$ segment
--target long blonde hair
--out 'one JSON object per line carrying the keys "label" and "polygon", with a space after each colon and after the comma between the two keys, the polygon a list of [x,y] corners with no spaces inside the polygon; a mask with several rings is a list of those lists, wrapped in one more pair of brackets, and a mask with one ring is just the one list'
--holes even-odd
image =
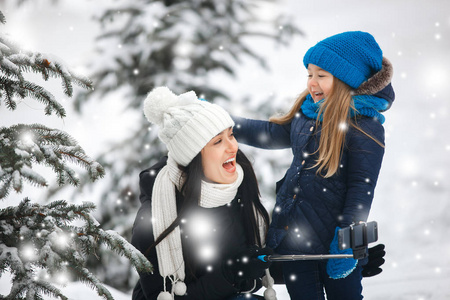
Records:
{"label": "long blonde hair", "polygon": [[[318,149],[318,159],[312,168],[318,167],[317,174],[322,174],[322,170],[327,172],[322,176],[326,178],[333,176],[338,171],[343,148],[345,144],[345,138],[348,126],[352,126],[374,141],[383,148],[384,146],[382,143],[361,129],[358,125],[355,118],[350,118],[350,110],[356,111],[352,100],[351,87],[334,76],[332,90],[321,106],[316,121],[316,129],[320,123],[322,123],[321,136]],[[299,96],[289,111],[284,115],[271,117],[268,121],[281,125],[289,123],[298,113],[309,92],[306,88]]]}

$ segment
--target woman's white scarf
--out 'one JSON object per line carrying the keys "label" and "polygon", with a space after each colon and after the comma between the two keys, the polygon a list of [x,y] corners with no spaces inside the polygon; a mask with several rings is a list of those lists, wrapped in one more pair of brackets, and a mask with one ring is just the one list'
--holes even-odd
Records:
{"label": "woman's white scarf", "polygon": [[[162,168],[156,177],[152,193],[152,204],[153,232],[155,239],[166,229],[170,226],[177,216],[176,197],[175,189],[180,189],[184,181],[183,174],[173,159],[169,156],[166,166]],[[173,288],[171,294],[183,295],[186,290],[185,284],[176,284],[183,282],[185,278],[185,266],[183,258],[180,229],[178,225],[172,232],[159,243],[156,247],[160,275],[164,278],[164,292],[166,292],[166,277],[171,279]],[[235,198],[237,191],[243,180],[244,174],[240,165],[236,164],[237,180],[230,184],[218,184],[202,181],[201,186],[201,196],[199,206],[206,208],[210,208],[222,206],[228,204]],[[255,210],[262,243],[264,244],[264,233],[265,231],[263,219]]]}

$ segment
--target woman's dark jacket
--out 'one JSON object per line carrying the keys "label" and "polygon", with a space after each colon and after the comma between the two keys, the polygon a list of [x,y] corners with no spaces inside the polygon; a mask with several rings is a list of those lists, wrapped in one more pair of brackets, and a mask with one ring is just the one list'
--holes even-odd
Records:
{"label": "woman's dark jacket", "polygon": [[[316,161],[321,129],[316,127],[316,120],[309,119],[300,112],[289,124],[279,125],[266,121],[252,120],[241,118],[234,118],[235,122],[234,133],[239,142],[260,148],[271,149],[292,148],[293,160],[283,179],[277,183],[277,196],[267,239],[267,246],[273,248],[278,254],[325,254],[329,252],[329,247],[333,237],[336,226],[344,227],[354,222],[367,220],[373,197],[376,184],[384,153],[384,148],[362,133],[349,125],[346,137],[345,144],[338,172],[330,178],[325,178],[316,174],[317,168],[312,168]],[[362,117],[357,120],[358,124],[362,129],[380,142],[384,144],[384,130],[380,122],[371,118]]]}
{"label": "woman's dark jacket", "polygon": [[[175,296],[175,299],[189,300],[194,299],[224,299],[239,292],[236,288],[225,279],[222,273],[222,260],[233,257],[247,245],[241,218],[241,205],[238,195],[229,205],[213,208],[198,208],[191,217],[186,217],[186,222],[181,224],[183,254],[186,267],[186,275],[187,295],[181,297]],[[151,218],[159,216],[152,216],[151,207],[151,199],[153,186],[157,173],[166,163],[166,157],[152,167],[140,173],[140,198],[141,206],[137,214],[132,233],[132,244],[140,251],[145,254],[154,267],[154,272],[140,274],[140,278],[133,292],[133,299],[155,299],[163,289],[163,279],[159,273],[157,256],[155,247],[146,255],[146,250],[154,243],[154,239]],[[205,260],[198,256],[205,241],[202,237],[198,238],[190,230],[188,225],[194,222],[196,218],[207,217],[210,222],[209,226],[214,230],[207,235],[207,241],[215,247],[215,259]],[[167,291],[171,292],[171,283],[167,280]],[[178,195],[177,204],[178,209],[182,197]],[[188,272],[190,267],[194,272]]]}

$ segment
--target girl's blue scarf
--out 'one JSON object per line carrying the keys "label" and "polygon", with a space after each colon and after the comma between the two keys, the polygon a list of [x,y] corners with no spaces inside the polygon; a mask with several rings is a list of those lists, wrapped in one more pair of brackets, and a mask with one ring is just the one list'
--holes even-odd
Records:
{"label": "girl's blue scarf", "polygon": [[[361,115],[374,118],[378,120],[382,125],[386,118],[379,112],[386,110],[389,104],[387,100],[377,97],[370,95],[359,95],[352,97],[356,111],[350,108],[350,116],[353,117],[356,115]],[[315,104],[310,94],[308,94],[306,98],[301,107],[302,112],[308,117],[312,119],[317,119],[318,114],[320,107],[324,101],[323,99]],[[321,115],[320,121],[322,121],[322,117]]]}

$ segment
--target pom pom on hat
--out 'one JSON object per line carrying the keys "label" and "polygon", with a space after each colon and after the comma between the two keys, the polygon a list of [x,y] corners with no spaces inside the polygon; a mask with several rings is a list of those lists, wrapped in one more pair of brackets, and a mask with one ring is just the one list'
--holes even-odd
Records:
{"label": "pom pom on hat", "polygon": [[157,87],[150,92],[147,97],[144,103],[144,113],[148,121],[158,125],[162,124],[163,120],[163,116],[166,111],[171,107],[177,105],[177,97],[171,90],[166,87]]}
{"label": "pom pom on hat", "polygon": [[373,75],[382,69],[382,51],[372,35],[368,33],[359,31],[351,31],[334,35],[319,42],[308,50],[304,57],[303,62],[307,69],[308,64],[313,64],[323,69],[344,82],[353,88],[359,87],[362,83],[366,81]]}
{"label": "pom pom on hat", "polygon": [[212,138],[227,128],[235,126],[230,116],[224,109],[217,105],[204,101],[199,100],[193,90],[177,96],[166,87],[157,87],[150,92],[144,102],[144,113],[149,122],[159,125],[159,137],[166,145],[169,151],[169,155],[179,164],[186,167],[192,160]]}

